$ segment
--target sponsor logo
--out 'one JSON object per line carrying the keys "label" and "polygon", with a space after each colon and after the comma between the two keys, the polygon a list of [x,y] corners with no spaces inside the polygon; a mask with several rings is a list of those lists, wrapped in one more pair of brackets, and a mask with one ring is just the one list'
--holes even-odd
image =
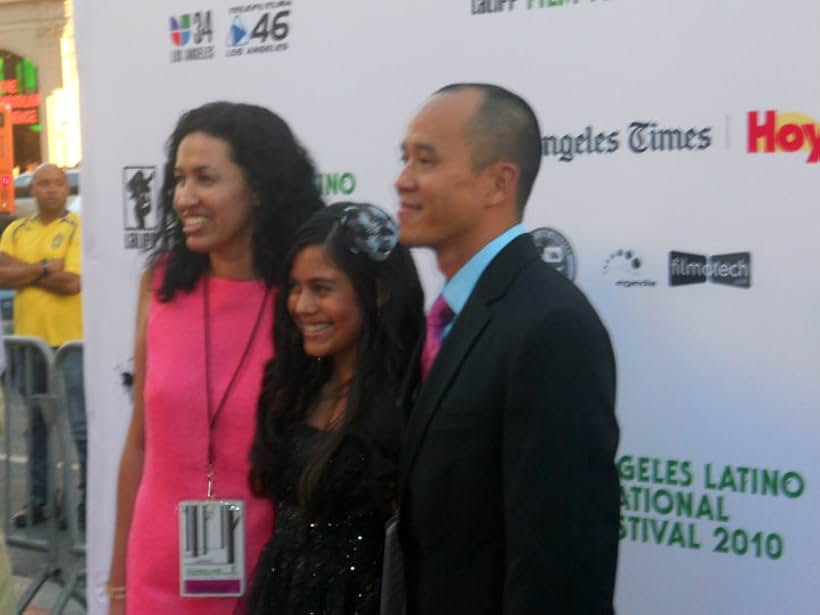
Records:
{"label": "sponsor logo", "polygon": [[747,252],[742,252],[708,256],[699,254],[671,251],[669,255],[669,286],[677,286],[704,283],[708,281],[713,283],[741,288],[751,288],[751,254]]}
{"label": "sponsor logo", "polygon": [[292,0],[276,0],[272,1],[252,3],[235,6],[229,9],[229,26],[225,38],[226,57],[238,57],[266,53],[286,51],[289,47]]}
{"label": "sponsor logo", "polygon": [[516,0],[471,0],[471,14],[475,15],[500,12],[505,11],[511,11],[515,8]]}
{"label": "sponsor logo", "polygon": [[241,16],[237,14],[233,16],[233,20],[229,29],[226,41],[226,46],[230,48],[242,47],[248,44],[250,40],[250,32]]}
{"label": "sponsor logo", "polygon": [[526,0],[525,6],[528,10],[537,9],[551,8],[555,7],[576,5],[583,4],[604,4],[606,0]]}
{"label": "sponsor logo", "polygon": [[171,38],[173,43],[176,47],[182,47],[188,44],[190,40],[190,14],[185,14],[178,18],[172,16],[170,19]]}
{"label": "sponsor logo", "polygon": [[622,149],[634,154],[673,152],[694,152],[706,150],[713,145],[713,126],[699,127],[674,127],[662,126],[658,121],[632,121],[624,130],[599,129],[590,125],[578,132],[562,134],[547,134],[542,137],[542,146],[544,158],[553,158],[561,162],[571,162],[577,157],[587,155],[610,155]]}
{"label": "sponsor logo", "polygon": [[126,249],[144,249],[152,247],[159,224],[159,218],[155,195],[155,179],[157,175],[155,166],[125,166],[123,170],[123,225],[125,234],[124,241]]}
{"label": "sponsor logo", "polygon": [[619,287],[630,288],[654,287],[658,284],[656,280],[645,277],[644,272],[644,261],[633,249],[619,249],[609,255],[604,264],[602,270],[603,275],[616,278],[614,284]]}
{"label": "sponsor logo", "polygon": [[749,111],[747,117],[748,136],[747,149],[748,153],[771,153],[784,152],[791,153],[801,151],[807,152],[806,163],[820,163],[820,125],[812,118],[804,114],[791,112],[785,113],[779,113],[774,110],[768,110],[764,112]]}
{"label": "sponsor logo", "polygon": [[356,176],[351,172],[347,171],[345,172],[325,173],[317,174],[315,178],[317,188],[322,197],[343,196],[349,196],[355,191],[357,184]]}
{"label": "sponsor logo", "polygon": [[533,230],[530,234],[536,247],[544,261],[570,280],[574,280],[576,273],[576,260],[574,250],[565,236],[558,231],[547,227],[541,227]]}
{"label": "sponsor logo", "polygon": [[513,11],[519,8],[525,8],[526,10],[541,9],[565,6],[573,6],[581,4],[604,4],[606,0],[470,0],[471,15],[479,15]]}
{"label": "sponsor logo", "polygon": [[213,59],[215,52],[215,48],[213,44],[213,35],[211,10],[183,14],[170,17],[170,36],[173,47],[170,57],[171,63],[179,63],[185,61]]}

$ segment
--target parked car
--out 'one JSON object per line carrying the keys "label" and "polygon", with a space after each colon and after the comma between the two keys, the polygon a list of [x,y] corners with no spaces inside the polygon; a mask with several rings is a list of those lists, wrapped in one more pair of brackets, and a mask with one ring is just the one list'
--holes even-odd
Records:
{"label": "parked car", "polygon": [[[36,203],[31,193],[31,184],[34,173],[22,173],[14,180],[15,190],[15,198],[16,218],[24,217],[36,212]],[[71,211],[79,213],[81,202],[79,196],[80,168],[74,168],[70,169],[66,169],[66,173],[69,185],[69,195],[67,204],[67,208]]]}

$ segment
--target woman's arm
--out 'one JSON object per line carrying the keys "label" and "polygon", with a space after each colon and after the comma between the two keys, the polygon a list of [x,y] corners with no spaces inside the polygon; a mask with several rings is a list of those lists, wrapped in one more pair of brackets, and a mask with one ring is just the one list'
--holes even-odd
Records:
{"label": "woman's arm", "polygon": [[[145,446],[144,415],[144,387],[146,367],[146,328],[151,289],[151,270],[146,270],[141,279],[138,302],[134,360],[134,403],[133,412],[121,459],[118,479],[116,520],[113,551],[109,575],[109,588],[125,588],[125,566],[127,545],[136,495],[142,476]],[[124,612],[124,598],[110,598],[109,615],[118,615]]]}

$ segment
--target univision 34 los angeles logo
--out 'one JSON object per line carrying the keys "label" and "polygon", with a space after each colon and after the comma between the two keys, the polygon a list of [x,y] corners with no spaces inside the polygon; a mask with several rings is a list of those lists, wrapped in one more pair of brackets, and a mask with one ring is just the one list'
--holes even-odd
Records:
{"label": "univision 34 los angeles logo", "polygon": [[669,286],[677,286],[704,283],[708,281],[713,283],[741,288],[751,288],[751,254],[747,252],[730,253],[711,256],[700,254],[672,251],[669,254]]}
{"label": "univision 34 los angeles logo", "polygon": [[213,32],[211,11],[207,10],[171,16],[169,20],[170,37],[173,47],[170,58],[172,63],[178,63],[184,61],[213,59],[215,52],[215,48],[213,44]]}

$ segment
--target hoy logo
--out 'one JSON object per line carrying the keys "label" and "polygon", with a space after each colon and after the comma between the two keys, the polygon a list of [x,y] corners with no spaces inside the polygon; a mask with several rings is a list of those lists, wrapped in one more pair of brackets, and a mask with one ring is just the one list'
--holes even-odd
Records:
{"label": "hoy logo", "polygon": [[806,115],[797,113],[783,113],[779,114],[773,110],[768,110],[760,117],[757,111],[748,111],[748,133],[747,152],[752,153],[796,152],[802,150],[808,152],[806,163],[820,163],[820,125],[814,120]]}
{"label": "hoy logo", "polygon": [[669,253],[669,286],[677,286],[704,283],[708,281],[719,284],[742,288],[751,288],[751,254],[747,252],[731,253],[711,256],[673,251]]}

